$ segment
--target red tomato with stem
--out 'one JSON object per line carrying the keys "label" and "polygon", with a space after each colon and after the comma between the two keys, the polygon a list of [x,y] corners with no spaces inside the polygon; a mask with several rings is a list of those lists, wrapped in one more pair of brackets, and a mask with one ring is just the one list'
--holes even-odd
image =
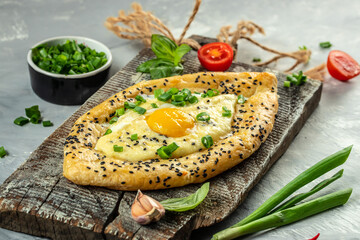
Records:
{"label": "red tomato with stem", "polygon": [[351,56],[346,53],[339,50],[334,50],[329,53],[327,63],[327,67],[330,74],[333,78],[343,81],[346,81],[360,74],[360,67],[358,63]]}
{"label": "red tomato with stem", "polygon": [[198,58],[202,66],[208,70],[213,71],[224,71],[228,69],[231,65],[233,60],[233,56],[234,54],[232,49],[230,45],[225,43],[219,42],[213,42],[215,43],[210,43],[203,46],[198,50]]}

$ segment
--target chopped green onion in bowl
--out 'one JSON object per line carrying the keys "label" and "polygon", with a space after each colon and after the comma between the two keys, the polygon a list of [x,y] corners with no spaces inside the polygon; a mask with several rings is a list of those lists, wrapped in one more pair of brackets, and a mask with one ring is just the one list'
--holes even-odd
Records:
{"label": "chopped green onion in bowl", "polygon": [[45,71],[57,74],[72,75],[87,73],[98,69],[107,63],[108,60],[104,52],[98,52],[82,43],[79,43],[75,40],[68,40],[63,44],[52,45],[45,44],[41,44],[37,46],[32,49],[32,61],[40,68]]}

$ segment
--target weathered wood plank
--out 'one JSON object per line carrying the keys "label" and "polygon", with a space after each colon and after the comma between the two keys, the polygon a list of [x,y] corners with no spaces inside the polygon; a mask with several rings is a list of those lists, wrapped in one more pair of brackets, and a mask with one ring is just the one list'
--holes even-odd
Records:
{"label": "weathered wood plank", "polygon": [[[291,141],[301,128],[318,103],[321,95],[321,82],[311,80],[305,85],[300,88],[285,89],[282,86],[285,75],[275,72],[279,80],[279,88],[280,102],[278,117],[273,131],[267,140],[253,156],[239,165],[211,180],[211,189],[204,203],[194,210],[183,213],[167,213],[165,218],[158,223],[147,226],[141,226],[132,221],[130,214],[130,206],[135,196],[134,192],[124,192],[109,190],[102,188],[78,186],[66,180],[62,175],[63,143],[72,125],[78,117],[113,94],[148,76],[135,73],[135,67],[154,56],[149,49],[144,49],[126,66],[114,76],[36,149],[26,162],[6,180],[0,188],[0,227],[12,230],[55,239],[124,239],[184,239],[189,238],[191,231],[200,227],[208,226],[225,218],[242,202],[250,190],[260,179],[277,159],[284,153]],[[146,192],[152,196],[160,200],[172,197],[181,197],[194,192],[200,185],[192,185],[181,188]],[[204,71],[197,60],[196,53],[192,52],[186,56],[185,69],[187,73]],[[259,68],[235,62],[229,71],[272,71],[268,69]],[[196,36],[197,40],[203,43],[214,41],[212,39]]]}

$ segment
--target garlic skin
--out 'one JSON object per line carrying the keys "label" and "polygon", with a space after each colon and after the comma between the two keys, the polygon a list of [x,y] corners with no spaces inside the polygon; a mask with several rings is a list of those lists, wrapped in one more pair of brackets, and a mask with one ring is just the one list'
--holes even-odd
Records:
{"label": "garlic skin", "polygon": [[152,222],[159,221],[165,214],[165,210],[161,204],[159,202],[152,198],[148,196],[143,194],[139,189],[131,207],[131,214],[133,219],[138,223],[142,225],[144,225],[148,224]]}

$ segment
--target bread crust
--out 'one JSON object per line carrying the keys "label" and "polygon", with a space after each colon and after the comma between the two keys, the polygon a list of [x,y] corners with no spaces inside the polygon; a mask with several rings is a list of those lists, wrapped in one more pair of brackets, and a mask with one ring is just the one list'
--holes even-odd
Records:
{"label": "bread crust", "polygon": [[[69,180],[80,185],[88,185],[101,186],[113,189],[129,191],[140,189],[149,190],[178,187],[193,183],[201,183],[233,167],[247,158],[260,147],[261,143],[265,141],[272,129],[278,109],[277,82],[275,75],[268,73],[246,72],[238,73],[207,72],[177,76],[155,80],[143,81],[116,94],[83,115],[76,121],[65,143],[64,153],[63,174]],[[240,94],[249,99],[243,104],[236,104],[235,111],[232,117],[232,135],[218,141],[210,148],[180,158],[163,160],[165,159],[146,160],[137,162],[129,162],[106,156],[101,152],[94,149],[98,138],[104,135],[107,128],[101,125],[110,120],[114,114],[115,110],[121,108],[128,99],[134,98],[139,94],[152,94],[155,89],[161,88],[166,91],[172,87],[176,87],[180,89],[187,88],[192,91],[203,92],[209,89],[217,89],[223,94]]]}

